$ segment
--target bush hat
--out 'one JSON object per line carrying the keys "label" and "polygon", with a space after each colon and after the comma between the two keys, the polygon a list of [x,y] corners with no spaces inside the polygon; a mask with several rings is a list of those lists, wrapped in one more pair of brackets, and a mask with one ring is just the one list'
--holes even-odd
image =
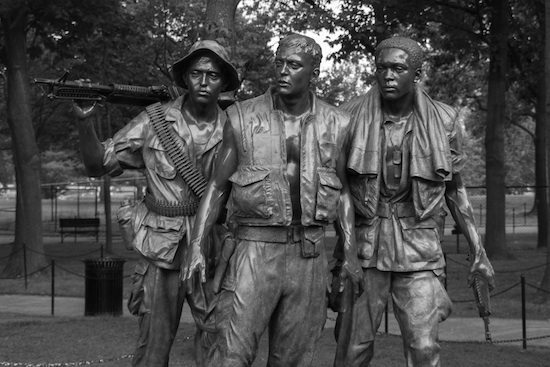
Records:
{"label": "bush hat", "polygon": [[202,40],[194,43],[186,56],[175,62],[172,66],[172,73],[174,80],[178,86],[185,88],[184,74],[187,69],[195,58],[201,54],[212,55],[221,61],[223,70],[223,77],[227,84],[222,92],[239,89],[240,82],[236,68],[230,63],[228,55],[225,49],[218,43],[212,40]]}

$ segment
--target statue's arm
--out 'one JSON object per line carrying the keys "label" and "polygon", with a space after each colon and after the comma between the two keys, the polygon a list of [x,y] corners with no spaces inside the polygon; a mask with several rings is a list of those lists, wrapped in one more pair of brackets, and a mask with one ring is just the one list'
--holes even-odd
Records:
{"label": "statue's arm", "polygon": [[96,105],[90,106],[85,108],[74,103],[73,106],[75,113],[78,118],[78,127],[80,151],[87,175],[93,177],[98,177],[108,173],[103,165],[103,161],[105,150],[98,138],[92,121],[89,117],[92,115]]}
{"label": "statue's arm", "polygon": [[202,251],[202,247],[204,242],[224,208],[230,193],[231,187],[229,178],[236,170],[238,163],[238,159],[234,134],[229,120],[224,127],[223,139],[216,163],[216,167],[203,195],[197,213],[191,236],[190,246],[187,250],[185,258],[181,270],[181,277],[184,281],[190,279],[196,271],[200,271],[201,281],[206,282],[205,267],[205,260]]}
{"label": "statue's arm", "polygon": [[491,264],[488,259],[475,223],[472,206],[469,199],[461,178],[460,173],[454,173],[451,181],[447,182],[445,196],[447,205],[454,220],[469,245],[470,255],[473,259],[468,278],[468,285],[472,284],[474,275],[478,274],[487,279],[491,288],[494,288],[494,271]]}
{"label": "statue's arm", "polygon": [[[355,214],[348,181],[345,170],[347,159],[346,154],[341,154],[337,163],[337,174],[342,183],[342,187],[338,209],[338,222],[336,225],[340,239],[341,248],[339,249],[342,255],[342,260],[340,273],[340,277],[344,279],[349,278],[354,285],[356,295],[359,295],[363,292],[364,288],[363,274],[360,262],[358,256],[357,246],[355,238]],[[346,283],[342,281],[342,287]]]}

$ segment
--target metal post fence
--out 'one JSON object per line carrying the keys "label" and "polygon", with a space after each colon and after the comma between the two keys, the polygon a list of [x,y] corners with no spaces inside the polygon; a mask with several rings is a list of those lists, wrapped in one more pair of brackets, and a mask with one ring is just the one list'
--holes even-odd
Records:
{"label": "metal post fence", "polygon": [[515,234],[515,208],[512,208],[512,226],[513,234]]}
{"label": "metal post fence", "polygon": [[522,316],[522,335],[523,349],[527,349],[527,344],[526,325],[526,307],[525,302],[526,304],[525,295],[525,277],[522,273],[521,278],[521,294]]}
{"label": "metal post fence", "polygon": [[55,303],[55,259],[52,259],[51,262],[51,313],[52,317],[54,315]]}
{"label": "metal post fence", "polygon": [[479,213],[480,221],[479,225],[482,226],[483,224],[482,208],[482,204],[479,204]]}
{"label": "metal post fence", "polygon": [[386,301],[385,312],[385,333],[387,334],[389,333],[389,329],[388,310],[388,304]]}
{"label": "metal post fence", "polygon": [[24,275],[25,285],[25,289],[28,289],[28,285],[27,268],[27,261],[26,250],[26,246],[24,242],[23,244],[23,255]]}

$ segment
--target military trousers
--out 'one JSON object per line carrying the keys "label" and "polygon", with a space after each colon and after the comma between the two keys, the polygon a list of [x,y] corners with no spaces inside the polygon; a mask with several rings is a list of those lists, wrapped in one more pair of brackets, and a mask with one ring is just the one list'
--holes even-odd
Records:
{"label": "military trousers", "polygon": [[136,264],[132,294],[129,300],[128,307],[131,312],[139,317],[139,335],[132,363],[132,367],[168,367],[170,353],[180,322],[184,300],[187,299],[197,327],[194,335],[195,351],[195,361],[197,366],[203,366],[216,334],[205,325],[211,321],[215,302],[209,299],[206,303],[205,294],[199,284],[193,284],[193,292],[187,294],[187,286],[179,280],[179,269],[174,270],[158,267],[143,258]]}
{"label": "military trousers", "polygon": [[380,271],[375,268],[363,269],[363,274],[366,285],[365,291],[352,305],[346,312],[342,312],[338,315],[335,328],[335,335],[337,342],[337,349],[334,366],[341,367],[368,366],[373,357],[375,336],[380,325],[390,294],[392,298],[394,314],[398,322],[403,340],[406,366],[411,367],[431,367],[440,366],[440,346],[438,340],[439,323],[444,320],[450,315],[452,304],[438,276],[433,271],[403,272],[405,273]]}
{"label": "military trousers", "polygon": [[215,357],[211,362],[210,366],[239,367],[250,366],[255,359],[260,339],[265,330],[268,329],[269,343],[269,355],[267,365],[271,367],[300,367],[311,366],[316,346],[326,320],[327,300],[327,263],[324,246],[320,246],[318,256],[306,258],[302,256],[301,240],[295,241],[291,238],[285,243],[275,243],[237,239],[236,249],[231,259],[217,306],[220,313],[217,317],[219,333],[215,348]]}

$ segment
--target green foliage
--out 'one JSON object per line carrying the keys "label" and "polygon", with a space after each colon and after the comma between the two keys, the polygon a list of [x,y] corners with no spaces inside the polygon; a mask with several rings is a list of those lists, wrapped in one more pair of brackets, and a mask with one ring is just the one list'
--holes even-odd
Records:
{"label": "green foliage", "polygon": [[[324,99],[337,105],[365,91],[373,80],[368,68],[375,45],[383,38],[396,33],[409,35],[419,40],[427,51],[424,84],[433,97],[467,111],[464,122],[473,146],[469,147],[471,164],[483,166],[484,157],[472,157],[484,153],[483,140],[487,92],[488,53],[487,40],[491,17],[486,1],[447,1],[425,0],[410,2],[395,0],[343,0],[335,3],[328,0],[310,1],[286,0],[250,1],[242,0],[237,12],[234,61],[243,80],[237,99],[246,99],[264,93],[273,80],[272,56],[274,39],[287,33],[322,30],[332,32],[332,44],[340,46],[332,58],[339,62],[316,82],[317,93]],[[128,1],[99,0],[91,3],[75,0],[36,0],[27,3],[30,15],[28,45],[30,76],[58,78],[65,70],[71,70],[68,80],[87,78],[95,82],[146,85],[172,84],[170,65],[185,54],[201,32],[206,8],[205,1],[152,0]],[[536,83],[540,81],[541,43],[541,1],[512,1],[509,105],[509,135],[515,137],[519,130],[514,124],[522,123],[523,128],[532,129],[532,114],[536,100]],[[45,101],[38,88],[32,88],[34,125],[40,151],[66,151],[69,157],[78,158],[76,127],[69,102]],[[519,182],[529,183],[532,152],[529,135],[521,132],[522,139],[507,139],[508,184]],[[140,111],[133,106],[109,105],[102,109],[100,131],[106,135],[107,115],[114,133]],[[0,148],[10,148],[10,139],[4,112],[0,118]],[[477,183],[484,177],[477,168],[472,176]],[[530,172],[512,168],[520,164]],[[5,111],[4,98],[0,102],[0,111]]]}
{"label": "green foliage", "polygon": [[43,184],[57,183],[81,179],[85,174],[79,157],[75,157],[70,154],[71,152],[58,150],[54,151],[49,150],[41,153],[42,169],[41,173],[42,173],[41,177]]}
{"label": "green foliage", "polygon": [[0,188],[7,185],[9,183],[14,183],[14,179],[15,175],[14,169],[11,157],[11,155],[8,151],[4,151],[0,150],[0,167],[3,167],[0,170]]}
{"label": "green foliage", "polygon": [[364,73],[365,65],[359,62],[343,62],[335,64],[333,68],[329,70],[323,75],[319,79],[315,84],[316,88],[316,92],[318,96],[327,102],[337,106],[351,99],[367,92],[372,84],[372,80]]}

